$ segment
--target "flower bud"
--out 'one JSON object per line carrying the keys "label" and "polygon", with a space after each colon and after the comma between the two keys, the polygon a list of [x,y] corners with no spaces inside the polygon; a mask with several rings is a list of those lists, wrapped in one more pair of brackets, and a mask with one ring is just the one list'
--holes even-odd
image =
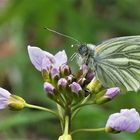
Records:
{"label": "flower bud", "polygon": [[111,88],[107,89],[107,90],[104,96],[111,99],[113,98],[120,93],[120,89],[118,87],[115,87]]}
{"label": "flower bud", "polygon": [[44,88],[47,93],[52,95],[55,94],[55,89],[53,85],[47,82],[44,83]]}
{"label": "flower bud", "polygon": [[71,74],[71,71],[69,66],[65,64],[66,65],[62,65],[60,68],[60,69],[62,76],[67,76]]}
{"label": "flower bud", "polygon": [[10,107],[11,110],[20,110],[24,108],[25,106],[25,100],[22,98],[18,96],[14,95],[13,95],[8,91],[6,89],[0,88],[0,109],[3,109],[7,107]]}
{"label": "flower bud", "polygon": [[140,127],[140,117],[138,112],[133,108],[131,109],[121,109],[120,113],[115,113],[109,116],[109,119],[107,120],[106,127],[106,132],[109,132],[114,133],[123,131],[132,132],[136,132]]}
{"label": "flower bud", "polygon": [[89,70],[85,78],[86,78],[86,82],[87,84],[94,78],[95,74],[92,70]]}
{"label": "flower bud", "polygon": [[88,84],[86,88],[92,93],[96,93],[95,94],[99,92],[99,90],[100,92],[103,87],[100,82],[100,81],[95,78],[93,78],[93,80]]}
{"label": "flower bud", "polygon": [[59,70],[56,68],[52,68],[51,70],[51,74],[52,80],[57,81],[59,79],[60,75]]}
{"label": "flower bud", "polygon": [[75,101],[78,102],[82,99],[85,98],[85,93],[82,89],[82,88],[78,83],[74,82],[70,85],[70,89],[73,94],[72,93],[72,97],[74,97]]}
{"label": "flower bud", "polygon": [[58,84],[58,88],[61,89],[66,88],[67,84],[67,80],[65,78],[61,78],[60,80],[59,78]]}
{"label": "flower bud", "polygon": [[11,110],[17,110],[15,111],[21,110],[25,107],[25,103],[26,103],[24,99],[16,95],[11,95],[8,102],[8,108],[9,106]]}
{"label": "flower bud", "polygon": [[82,89],[80,85],[78,83],[74,82],[70,85],[70,87],[72,92],[78,94],[81,90],[82,92]]}
{"label": "flower bud", "polygon": [[45,82],[49,82],[50,80],[50,76],[49,71],[48,71],[44,69],[42,71],[42,76]]}
{"label": "flower bud", "polygon": [[102,104],[107,102],[111,100],[117,95],[119,94],[120,90],[118,87],[112,87],[114,88],[110,88],[106,90],[103,90],[96,94],[96,98],[95,102],[98,104]]}

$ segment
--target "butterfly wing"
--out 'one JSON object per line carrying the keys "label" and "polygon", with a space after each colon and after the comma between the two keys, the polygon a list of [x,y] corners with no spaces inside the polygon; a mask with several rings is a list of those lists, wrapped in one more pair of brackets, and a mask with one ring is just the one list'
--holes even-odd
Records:
{"label": "butterfly wing", "polygon": [[127,37],[120,37],[112,39],[109,40],[102,43],[95,48],[95,55],[94,59],[95,59],[96,72],[96,76],[102,84],[106,87],[112,87],[117,86],[121,88],[121,90],[126,91],[138,91],[140,88],[140,36],[129,36]]}

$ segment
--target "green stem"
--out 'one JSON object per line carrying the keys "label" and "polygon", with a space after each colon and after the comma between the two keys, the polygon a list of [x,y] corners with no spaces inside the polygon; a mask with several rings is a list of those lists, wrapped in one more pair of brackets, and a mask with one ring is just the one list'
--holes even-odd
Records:
{"label": "green stem", "polygon": [[73,130],[75,131],[71,132],[71,136],[72,135],[78,132],[94,132],[105,131],[105,128],[98,128],[96,129],[81,129]]}
{"label": "green stem", "polygon": [[54,111],[50,109],[43,107],[39,106],[26,103],[25,102],[25,107],[36,109],[49,112],[50,113],[54,115],[60,119],[61,120],[63,119]]}
{"label": "green stem", "polygon": [[92,103],[87,103],[90,98],[90,95],[88,96],[78,105],[72,110],[73,114],[72,112],[72,120],[74,116],[80,111],[80,107],[82,107],[86,105],[94,104],[94,100]]}
{"label": "green stem", "polygon": [[89,103],[87,103],[78,105],[71,111],[75,111],[80,108],[88,105],[93,105],[95,103],[93,102]]}
{"label": "green stem", "polygon": [[69,133],[69,116],[65,116],[65,120],[64,133],[62,134],[68,135]]}

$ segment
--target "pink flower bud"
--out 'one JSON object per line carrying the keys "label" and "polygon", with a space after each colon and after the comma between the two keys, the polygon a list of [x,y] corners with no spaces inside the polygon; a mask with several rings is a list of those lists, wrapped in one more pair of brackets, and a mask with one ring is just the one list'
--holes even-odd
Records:
{"label": "pink flower bud", "polygon": [[82,89],[80,85],[78,83],[74,82],[70,85],[70,87],[72,92],[75,93],[79,93]]}
{"label": "pink flower bud", "polygon": [[44,88],[46,92],[50,94],[54,94],[55,93],[55,89],[53,85],[47,82],[44,83]]}

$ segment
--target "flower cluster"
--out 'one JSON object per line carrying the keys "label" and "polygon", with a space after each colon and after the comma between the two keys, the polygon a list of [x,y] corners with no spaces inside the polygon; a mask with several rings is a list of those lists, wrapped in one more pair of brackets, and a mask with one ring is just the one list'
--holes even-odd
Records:
{"label": "flower cluster", "polygon": [[[79,71],[78,72],[73,74],[70,68],[67,63],[68,59],[66,54],[64,50],[57,53],[57,54],[53,55],[45,51],[44,51],[37,47],[34,47],[28,46],[28,50],[29,56],[33,65],[34,65],[37,70],[41,71],[44,79],[44,88],[47,93],[48,97],[64,107],[68,104],[70,105],[74,103],[79,102],[83,100],[88,96],[90,96],[91,97],[87,100],[94,101],[94,103],[101,104],[106,102],[110,100],[117,95],[120,91],[118,87],[116,87],[108,89],[104,89],[100,83],[98,83],[99,87],[100,88],[97,88],[95,80],[92,81],[92,80],[94,76],[94,72],[89,69],[85,64],[81,66]],[[96,89],[96,91],[91,90],[90,88]],[[94,100],[93,96],[95,96]]]}
{"label": "flower cluster", "polygon": [[[88,79],[87,81],[84,75],[83,77],[83,69],[81,68],[80,73],[76,74],[72,74],[70,67],[67,64],[67,56],[64,50],[59,52],[55,55],[53,55],[40,49],[36,47],[32,47],[28,46],[29,57],[30,57],[32,63],[35,67],[37,70],[41,71],[42,74],[44,79],[44,88],[47,93],[48,97],[64,107],[65,107],[66,103],[71,104],[75,101],[80,100],[85,97],[85,93],[84,92],[83,87],[85,83],[88,83]],[[88,71],[84,74],[86,75],[89,74]],[[91,78],[94,76],[91,74],[92,77]]]}

